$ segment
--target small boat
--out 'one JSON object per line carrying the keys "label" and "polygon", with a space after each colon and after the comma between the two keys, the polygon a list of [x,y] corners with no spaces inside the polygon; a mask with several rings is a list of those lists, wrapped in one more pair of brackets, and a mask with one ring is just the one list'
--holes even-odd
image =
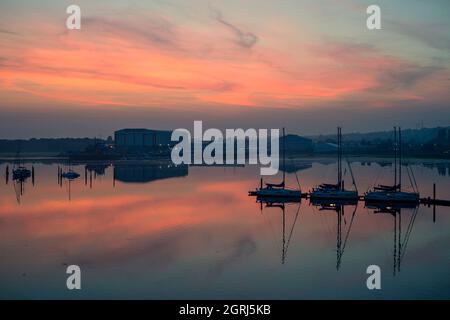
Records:
{"label": "small boat", "polygon": [[[394,128],[394,183],[392,186],[386,185],[379,185],[373,188],[373,190],[368,192],[364,195],[364,199],[366,203],[378,203],[382,202],[389,203],[419,203],[420,199],[419,194],[417,191],[417,185],[415,188],[414,192],[410,192],[402,191],[402,186],[401,181],[402,177],[401,172],[402,167],[401,160],[401,130],[399,127],[397,136],[397,128]],[[411,184],[413,187],[414,185],[412,182]],[[398,157],[396,156],[398,151]]]}
{"label": "small boat", "polygon": [[64,172],[60,175],[62,176],[60,177],[71,180],[75,179],[79,177],[81,177],[79,176],[81,175],[76,172],[72,170],[68,170],[70,171]]}
{"label": "small boat", "polygon": [[24,180],[30,177],[31,177],[31,170],[30,170],[23,166],[16,167],[18,168],[13,169],[13,180]]}
{"label": "small boat", "polygon": [[262,198],[266,197],[269,198],[301,198],[301,189],[290,189],[285,187],[285,155],[286,149],[285,140],[285,129],[283,128],[283,180],[280,184],[267,183],[263,187],[263,179],[261,178],[260,188],[249,192],[249,196],[256,196]]}
{"label": "small boat", "polygon": [[[320,184],[318,187],[314,188],[310,194],[310,199],[318,199],[341,200],[339,199],[348,200],[358,200],[358,190],[347,190],[344,187],[344,183],[342,179],[342,158],[343,154],[342,149],[342,134],[341,129],[342,128],[338,127],[338,178],[337,184]],[[355,188],[356,189],[356,185],[350,163],[348,164],[352,177]]]}
{"label": "small boat", "polygon": [[16,158],[14,166],[12,172],[12,176],[13,180],[17,180],[23,182],[30,177],[33,176],[33,180],[34,178],[34,168],[33,171],[25,167],[24,163],[20,157],[20,140],[19,142],[19,146],[15,156]]}

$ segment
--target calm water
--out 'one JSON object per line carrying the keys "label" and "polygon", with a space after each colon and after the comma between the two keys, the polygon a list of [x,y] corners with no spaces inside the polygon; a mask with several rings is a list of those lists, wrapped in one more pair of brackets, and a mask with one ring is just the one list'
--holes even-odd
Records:
{"label": "calm water", "polygon": [[[288,204],[285,209],[283,230],[283,210],[278,207],[262,207],[246,194],[259,184],[259,168],[251,166],[231,168],[211,167],[168,168],[151,165],[90,167],[85,179],[85,165],[72,166],[82,175],[76,181],[58,184],[57,164],[27,163],[35,167],[35,184],[28,178],[21,196],[19,186],[5,182],[6,163],[0,164],[0,298],[148,298],[152,299],[239,298],[297,299],[310,298],[426,298],[450,298],[450,208],[437,206],[433,223],[433,208],[402,209],[401,214],[377,213],[360,202],[358,206],[346,206],[339,230],[338,215],[334,210],[321,210],[303,199],[301,204]],[[438,198],[450,199],[450,163],[428,160],[418,160],[411,164],[423,196],[432,195],[432,183],[436,181]],[[289,172],[296,171],[304,192],[321,182],[335,182],[336,163],[328,160],[299,160],[290,165]],[[356,160],[352,165],[361,194],[375,183],[390,183],[392,168],[387,161],[366,163]],[[66,289],[66,267],[73,263],[82,268],[82,290],[75,292]],[[380,265],[382,273],[382,290],[374,292],[366,288],[366,267],[372,264]],[[297,186],[295,175],[291,172],[287,176],[289,186]],[[347,187],[351,180],[348,172],[345,176]],[[410,186],[405,170],[405,187]]]}

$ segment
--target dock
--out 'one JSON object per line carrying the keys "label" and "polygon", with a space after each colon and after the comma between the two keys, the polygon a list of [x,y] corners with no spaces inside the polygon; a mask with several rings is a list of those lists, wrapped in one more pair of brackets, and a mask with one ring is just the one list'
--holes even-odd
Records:
{"label": "dock", "polygon": [[446,206],[450,206],[450,200],[434,199],[430,197],[426,198],[421,198],[420,201],[421,204],[428,205]]}
{"label": "dock", "polygon": [[[438,199],[430,197],[425,197],[427,198],[420,198],[419,201],[420,204],[431,206],[445,206],[450,207],[450,200]],[[309,199],[310,197],[310,193],[301,193],[301,198],[305,199]],[[364,196],[365,195],[358,195],[358,201],[365,201]]]}

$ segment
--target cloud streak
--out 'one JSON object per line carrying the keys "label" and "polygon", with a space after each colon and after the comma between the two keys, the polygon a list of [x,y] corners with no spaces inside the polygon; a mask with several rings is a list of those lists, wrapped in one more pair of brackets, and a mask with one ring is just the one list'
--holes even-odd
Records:
{"label": "cloud streak", "polygon": [[224,19],[221,11],[211,8],[211,12],[214,19],[222,25],[226,27],[230,32],[234,34],[236,38],[235,43],[244,48],[252,48],[258,42],[259,38],[255,34],[251,32],[245,31],[233,24]]}
{"label": "cloud streak", "polygon": [[[315,2],[309,16],[299,19],[288,14],[294,10],[269,1],[257,12],[246,2],[238,13],[225,3],[220,10],[210,7],[208,3],[154,7],[150,10],[133,9],[125,14],[102,15],[94,10],[84,17],[81,31],[67,31],[62,24],[33,19],[32,29],[29,24],[4,22],[8,30],[0,29],[0,46],[2,50],[0,58],[0,110],[44,108],[48,114],[57,107],[80,108],[85,112],[108,107],[120,108],[125,113],[135,107],[152,113],[158,110],[166,110],[168,119],[173,117],[169,110],[180,110],[184,120],[192,112],[208,111],[222,119],[250,107],[272,111],[289,110],[304,111],[323,108],[342,110],[347,106],[358,107],[367,111],[378,108],[411,106],[411,102],[440,106],[449,101],[448,82],[450,71],[445,49],[448,45],[448,37],[437,25],[412,33],[410,26],[433,26],[429,22],[412,20],[407,24],[386,22],[386,28],[375,37],[348,32],[353,25],[345,19],[333,29],[314,25],[316,19],[329,18],[319,2]],[[361,13],[359,9],[345,11],[349,18]],[[267,125],[267,121],[259,117],[258,122]],[[300,3],[296,3],[297,9],[304,8]],[[274,7],[281,11],[275,16]],[[12,31],[18,36],[8,36]]]}
{"label": "cloud streak", "polygon": [[86,32],[92,33],[98,37],[102,35],[122,39],[127,39],[136,44],[155,46],[165,49],[172,50],[181,50],[178,44],[178,34],[175,26],[167,20],[157,16],[152,16],[148,18],[143,22],[139,24],[135,23],[121,21],[116,19],[110,19],[95,16],[91,17],[83,18],[83,28],[87,29]]}
{"label": "cloud streak", "polygon": [[425,24],[419,25],[402,21],[392,20],[386,19],[383,23],[387,26],[387,30],[393,31],[400,35],[413,39],[433,48],[448,51],[450,51],[450,37],[448,33],[448,26],[443,24],[433,24],[423,25]]}

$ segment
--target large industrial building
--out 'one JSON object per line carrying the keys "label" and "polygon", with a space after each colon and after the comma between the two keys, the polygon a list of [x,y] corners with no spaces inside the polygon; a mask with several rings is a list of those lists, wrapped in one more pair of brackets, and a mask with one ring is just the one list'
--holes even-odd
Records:
{"label": "large industrial building", "polygon": [[115,147],[120,148],[146,148],[172,145],[175,143],[171,141],[171,131],[165,131],[145,129],[122,129],[114,132]]}

